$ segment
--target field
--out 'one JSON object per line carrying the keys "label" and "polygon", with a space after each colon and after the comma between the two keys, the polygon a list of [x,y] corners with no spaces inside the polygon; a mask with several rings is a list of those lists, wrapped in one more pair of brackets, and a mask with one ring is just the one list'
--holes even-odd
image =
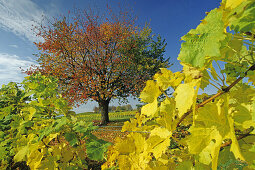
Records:
{"label": "field", "polygon": [[[116,112],[109,112],[109,117],[110,121],[124,121],[129,120],[129,119],[134,117],[137,112],[138,111],[134,110],[132,111]],[[78,113],[77,116],[79,119],[90,122],[93,121],[100,121],[101,119],[101,115],[99,113],[89,112],[85,112],[83,113]]]}
{"label": "field", "polygon": [[[117,137],[123,138],[124,137],[129,133],[127,132],[121,132],[121,127],[123,126],[124,122],[130,120],[130,118],[133,118],[137,112],[135,109],[134,111],[114,112],[110,112],[109,115],[110,123],[109,123],[105,126],[99,126],[99,128],[95,130],[94,130],[93,134],[99,138],[109,142],[114,143],[114,141],[116,138]],[[99,113],[89,112],[83,112],[85,113],[81,113],[77,114],[77,117],[82,120],[89,122],[93,122],[95,126],[99,124],[100,122],[101,116]]]}

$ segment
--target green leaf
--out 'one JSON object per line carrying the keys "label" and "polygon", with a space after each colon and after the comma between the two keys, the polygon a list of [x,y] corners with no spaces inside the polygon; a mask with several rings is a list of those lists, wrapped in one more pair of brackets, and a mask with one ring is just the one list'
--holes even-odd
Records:
{"label": "green leaf", "polygon": [[255,136],[253,135],[254,136],[250,136],[243,138],[244,139],[238,141],[244,157],[245,157],[245,159],[249,165],[250,170],[251,169],[255,169],[255,156],[254,158],[255,152]]}
{"label": "green leaf", "polygon": [[54,124],[53,125],[55,132],[56,132],[60,131],[63,127],[65,125],[68,123],[68,119],[66,117],[62,117],[61,119],[56,120]]}
{"label": "green leaf", "polygon": [[48,155],[50,156],[48,156],[42,161],[41,162],[40,167],[39,165],[38,169],[49,169],[47,170],[53,169],[51,170],[56,169],[58,169],[56,167],[57,163],[55,162],[57,162],[56,157],[52,156]]}
{"label": "green leaf", "polygon": [[255,2],[249,1],[248,1],[241,6],[239,8],[236,12],[233,17],[235,19],[229,20],[231,21],[229,25],[230,25],[230,28],[236,32],[242,32],[240,33],[247,32],[252,32],[255,26]]}
{"label": "green leaf", "polygon": [[86,135],[87,135],[93,130],[98,128],[97,126],[93,126],[93,123],[92,122],[90,123],[85,122],[81,121],[79,122],[78,122],[74,125],[73,130],[78,133],[82,133],[85,135],[82,137],[86,137]]}
{"label": "green leaf", "polygon": [[30,82],[28,85],[28,87],[32,90],[36,89],[39,85],[38,83],[34,82]]}
{"label": "green leaf", "polygon": [[208,57],[218,57],[221,55],[220,52],[220,48],[221,46],[220,41],[224,40],[226,36],[224,32],[225,28],[224,29],[224,24],[222,20],[223,13],[221,9],[214,9],[209,13],[201,23],[195,30],[191,30],[188,34],[182,37],[182,40],[186,41],[181,44],[181,50],[178,59],[182,62],[191,64],[194,67],[198,67],[202,68],[205,65],[207,56]]}
{"label": "green leaf", "polygon": [[1,161],[1,160],[6,159],[7,154],[8,156],[8,151],[6,147],[0,145],[0,154],[1,152],[0,157],[0,163]]}
{"label": "green leaf", "polygon": [[55,130],[51,127],[46,127],[42,129],[39,131],[39,136],[38,141],[40,141],[46,136],[47,136]]}
{"label": "green leaf", "polygon": [[64,135],[66,140],[68,141],[71,146],[75,146],[79,141],[77,138],[76,134],[74,133],[65,133],[65,135]]}
{"label": "green leaf", "polygon": [[179,163],[177,167],[176,166],[176,170],[194,170],[193,164],[192,161],[184,161],[180,163]]}
{"label": "green leaf", "polygon": [[102,161],[104,158],[104,154],[107,150],[107,149],[110,144],[102,140],[91,140],[93,141],[88,141],[86,144],[87,154],[89,158],[93,160]]}

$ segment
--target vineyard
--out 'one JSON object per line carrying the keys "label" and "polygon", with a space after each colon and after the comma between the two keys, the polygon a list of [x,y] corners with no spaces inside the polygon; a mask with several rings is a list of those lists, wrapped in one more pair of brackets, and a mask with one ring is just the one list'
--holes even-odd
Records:
{"label": "vineyard", "polygon": [[[60,93],[59,80],[52,76],[47,76],[39,72],[31,73],[21,84],[11,83],[3,86],[0,91],[0,169],[94,169],[149,170],[166,170],[170,169],[185,170],[197,169],[201,170],[212,169],[255,169],[255,16],[255,0],[223,0],[219,7],[211,11],[207,15],[196,28],[191,30],[182,37],[182,44],[178,58],[183,68],[178,73],[162,67],[146,84],[140,95],[141,102],[145,103],[140,112],[135,111],[119,113],[120,112],[109,113],[110,122],[108,125],[100,124],[102,114],[77,114],[73,112],[65,97]],[[214,86],[218,91],[212,95],[200,92],[209,86]],[[99,93],[97,100],[101,102]],[[125,91],[121,86],[121,92]],[[94,160],[95,164],[91,165]]]}
{"label": "vineyard", "polygon": [[[109,119],[112,121],[129,120],[129,119],[134,117],[137,112],[136,110],[132,111],[118,112],[110,112],[109,115]],[[101,119],[101,114],[99,113],[95,113],[91,112],[93,113],[81,113],[76,115],[77,119],[84,121],[90,122],[93,121],[100,121]]]}

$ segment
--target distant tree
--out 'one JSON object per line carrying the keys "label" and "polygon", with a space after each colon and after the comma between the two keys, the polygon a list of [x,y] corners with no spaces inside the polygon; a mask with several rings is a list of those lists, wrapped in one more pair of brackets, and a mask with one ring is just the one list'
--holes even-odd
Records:
{"label": "distant tree", "polygon": [[[111,112],[115,112],[116,110],[116,106],[110,106],[111,110]],[[109,111],[110,111],[110,110],[109,109]]]}
{"label": "distant tree", "polygon": [[99,108],[95,106],[93,109],[93,112],[98,113],[99,112]]}
{"label": "distant tree", "polygon": [[[43,73],[57,77],[61,86],[63,96],[67,99],[71,105],[80,104],[85,102],[91,99],[95,101],[99,104],[99,111],[101,114],[101,123],[104,124],[110,121],[108,114],[109,104],[112,98],[125,98],[131,95],[136,96],[141,91],[145,84],[146,80],[150,79],[161,67],[169,67],[169,61],[163,57],[166,44],[159,35],[155,41],[149,27],[141,29],[134,25],[135,19],[126,11],[121,10],[117,15],[108,7],[108,14],[100,16],[88,10],[76,10],[73,17],[64,17],[56,19],[47,26],[42,25],[38,30],[38,36],[42,37],[44,41],[35,43],[39,50],[38,59],[40,66],[39,70]],[[26,72],[31,74],[33,70]]]}
{"label": "distant tree", "polygon": [[137,104],[136,107],[137,107],[137,111],[139,111],[140,112],[143,105],[141,104]]}
{"label": "distant tree", "polygon": [[116,112],[118,112],[122,111],[122,110],[121,106],[117,106],[116,108]]}
{"label": "distant tree", "polygon": [[129,104],[124,106],[126,107],[126,111],[132,111],[133,109],[131,105]]}

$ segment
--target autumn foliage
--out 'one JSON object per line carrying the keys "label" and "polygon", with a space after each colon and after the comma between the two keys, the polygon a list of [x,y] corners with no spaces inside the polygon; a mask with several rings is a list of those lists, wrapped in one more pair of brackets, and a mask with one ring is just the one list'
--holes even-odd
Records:
{"label": "autumn foliage", "polygon": [[[77,104],[85,102],[90,99],[97,101],[102,114],[102,123],[108,122],[108,106],[111,99],[118,97],[126,97],[130,95],[136,95],[144,86],[144,82],[150,78],[161,67],[167,67],[168,61],[163,59],[162,55],[166,44],[159,37],[157,41],[152,41],[150,28],[146,27],[142,30],[135,26],[133,18],[126,12],[120,11],[117,15],[113,14],[112,10],[108,7],[108,14],[103,17],[100,17],[92,12],[87,10],[76,10],[71,20],[70,16],[57,19],[46,27],[42,25],[40,28],[35,28],[39,31],[38,36],[43,38],[44,42],[35,43],[40,51],[39,58],[40,68],[40,72],[57,77],[60,81],[61,89],[63,94],[71,104]],[[150,44],[154,44],[154,49],[147,50]],[[151,67],[151,63],[157,64],[157,67]]]}

